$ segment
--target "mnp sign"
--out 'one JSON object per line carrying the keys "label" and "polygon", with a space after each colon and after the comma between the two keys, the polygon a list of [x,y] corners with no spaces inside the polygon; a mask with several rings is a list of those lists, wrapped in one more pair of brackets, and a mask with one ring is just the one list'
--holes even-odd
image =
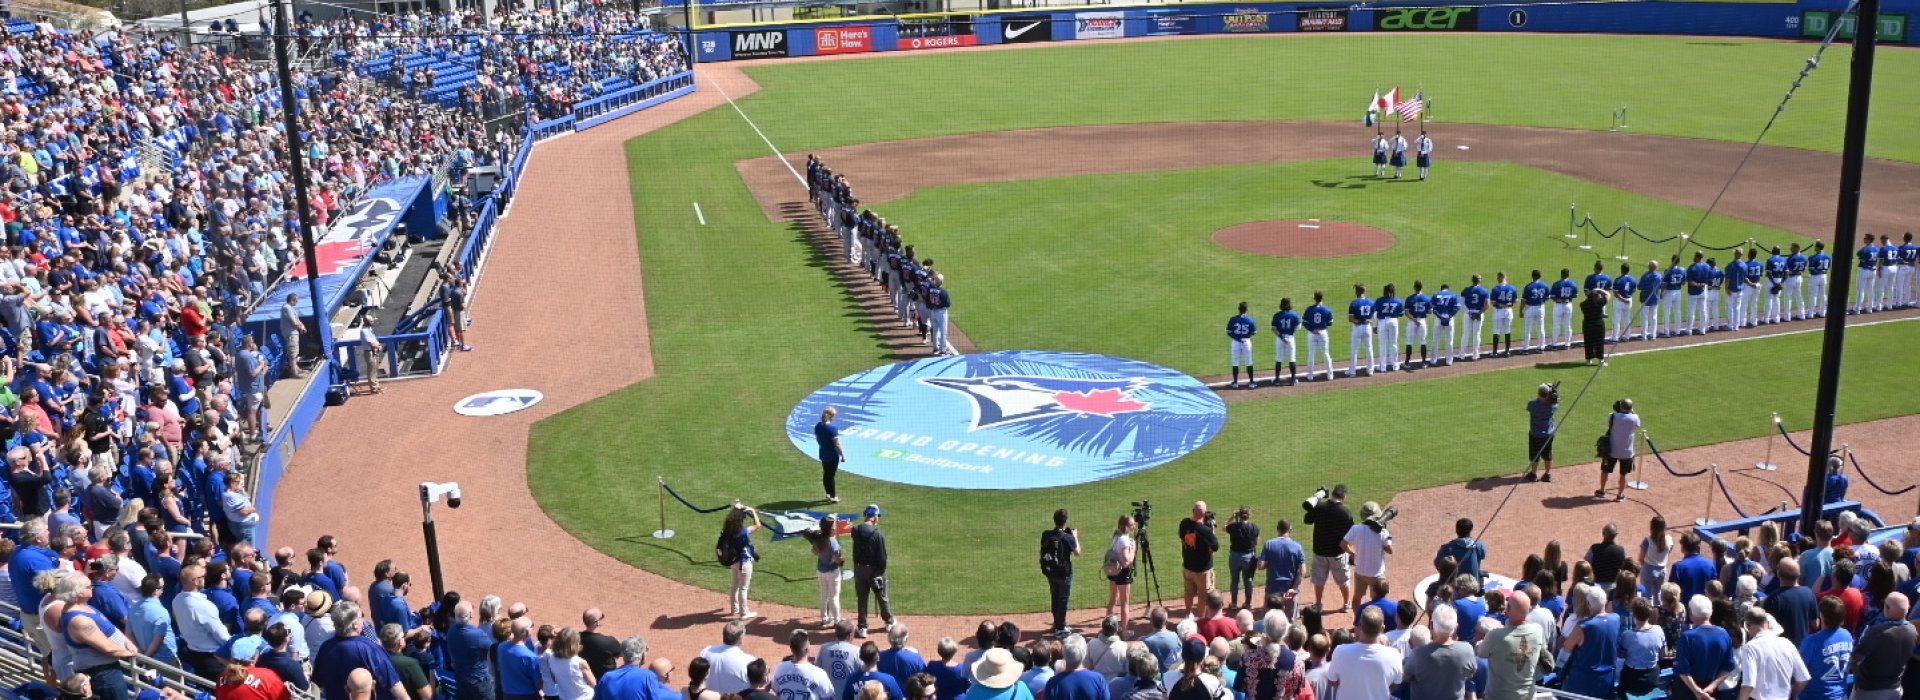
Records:
{"label": "mnp sign", "polygon": [[1376,31],[1473,31],[1477,29],[1477,7],[1401,7],[1374,10]]}
{"label": "mnp sign", "polygon": [[744,59],[788,57],[789,51],[785,30],[764,30],[760,31],[731,31],[732,57],[737,60]]}

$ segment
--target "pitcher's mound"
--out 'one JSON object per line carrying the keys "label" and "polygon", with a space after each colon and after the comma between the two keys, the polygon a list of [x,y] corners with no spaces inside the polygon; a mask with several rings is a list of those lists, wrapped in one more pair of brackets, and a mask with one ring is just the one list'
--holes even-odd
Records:
{"label": "pitcher's mound", "polygon": [[1308,258],[1347,256],[1384,250],[1396,242],[1394,236],[1382,230],[1357,224],[1335,221],[1297,220],[1276,220],[1239,224],[1216,231],[1212,236],[1213,241],[1230,249],[1261,255]]}

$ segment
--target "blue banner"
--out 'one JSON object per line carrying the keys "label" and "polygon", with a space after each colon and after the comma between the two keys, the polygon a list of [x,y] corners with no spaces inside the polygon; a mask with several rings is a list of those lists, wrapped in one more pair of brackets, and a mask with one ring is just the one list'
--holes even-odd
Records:
{"label": "blue banner", "polygon": [[1187,10],[1156,9],[1147,11],[1145,19],[1145,35],[1152,36],[1198,34],[1193,15]]}
{"label": "blue banner", "polygon": [[[430,178],[409,176],[375,187],[355,201],[352,207],[328,225],[316,241],[317,267],[323,314],[329,316],[340,307],[358,279],[364,274],[374,254],[402,222],[424,231],[431,229],[435,222],[431,196],[427,196]],[[308,264],[304,260],[267,292],[247,323],[271,323],[277,319],[288,295],[294,292],[306,297]],[[301,305],[302,313],[310,313],[312,300]]]}

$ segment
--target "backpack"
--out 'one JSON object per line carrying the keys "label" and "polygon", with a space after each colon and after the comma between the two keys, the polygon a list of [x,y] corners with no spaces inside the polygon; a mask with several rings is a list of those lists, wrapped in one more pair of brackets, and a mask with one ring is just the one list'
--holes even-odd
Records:
{"label": "backpack", "polygon": [[1109,577],[1119,576],[1125,568],[1123,564],[1124,560],[1124,550],[1117,543],[1110,547],[1105,556],[1103,564],[1103,573]]}
{"label": "backpack", "polygon": [[1063,577],[1071,574],[1072,544],[1068,535],[1060,530],[1047,530],[1042,533],[1040,552],[1040,563],[1042,574],[1051,577]]}
{"label": "backpack", "polygon": [[724,566],[732,566],[740,560],[740,552],[723,532],[719,537],[715,546],[715,559]]}

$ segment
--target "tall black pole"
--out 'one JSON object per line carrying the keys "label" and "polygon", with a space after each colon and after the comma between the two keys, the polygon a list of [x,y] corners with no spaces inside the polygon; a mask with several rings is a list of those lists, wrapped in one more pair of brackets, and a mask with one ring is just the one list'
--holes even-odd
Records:
{"label": "tall black pole", "polygon": [[[1833,253],[1837,270],[1845,270],[1854,257],[1862,183],[1880,4],[1880,0],[1859,0],[1843,144],[1842,165]],[[1826,462],[1833,447],[1833,436],[1847,322],[1847,305],[1852,284],[1850,270],[1831,275],[1812,429],[1811,446],[1800,523],[1801,534],[1811,537],[1816,522],[1820,519],[1825,495]],[[1844,12],[1836,21],[1845,21]]]}
{"label": "tall black pole", "polygon": [[[313,220],[309,198],[309,184],[303,139],[298,120],[298,111],[292,79],[288,45],[292,22],[284,0],[272,0],[275,26],[273,42],[286,135],[287,155],[293,181],[299,232],[307,268],[308,298],[311,309],[309,333],[318,341],[321,360],[319,371],[325,372],[322,379],[331,383],[331,327],[324,315],[324,302],[318,280],[319,273],[317,247],[313,232]],[[298,362],[299,348],[289,348],[292,362]]]}
{"label": "tall black pole", "polygon": [[423,503],[423,529],[431,584],[435,601],[445,597],[445,588],[438,546],[436,526],[431,514],[431,506]]}

